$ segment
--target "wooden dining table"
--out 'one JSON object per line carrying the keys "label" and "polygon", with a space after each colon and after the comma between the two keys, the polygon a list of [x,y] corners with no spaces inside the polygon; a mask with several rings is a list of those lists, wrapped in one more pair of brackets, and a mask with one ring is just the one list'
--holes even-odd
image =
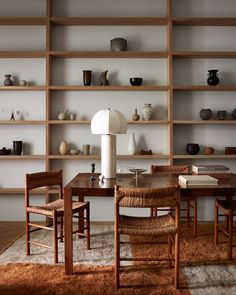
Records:
{"label": "wooden dining table", "polygon": [[[140,178],[135,178],[133,174],[117,174],[117,178],[99,180],[99,174],[94,174],[94,178],[93,180],[90,173],[78,173],[64,188],[65,215],[64,219],[65,251],[65,274],[69,275],[73,274],[73,246],[72,227],[73,223],[72,212],[72,198],[77,195],[80,201],[84,201],[85,197],[114,197],[114,186],[117,185],[135,187],[144,187],[157,188],[178,185],[178,174],[172,173],[163,173],[155,174],[143,173]],[[197,236],[197,201],[199,197],[212,197],[223,196],[229,199],[236,195],[236,174],[230,174],[225,177],[220,177],[217,185],[200,185],[192,187],[191,186],[187,187],[180,186],[180,199],[188,197],[193,199],[195,203],[194,212],[194,236]],[[79,227],[83,229],[83,219],[81,219]]]}

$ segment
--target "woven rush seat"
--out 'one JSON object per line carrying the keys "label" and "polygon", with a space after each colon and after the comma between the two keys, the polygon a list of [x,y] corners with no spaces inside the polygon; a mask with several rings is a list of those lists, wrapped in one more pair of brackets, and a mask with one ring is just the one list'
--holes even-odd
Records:
{"label": "woven rush seat", "polygon": [[[61,216],[65,215],[64,214],[64,201],[63,199],[59,199],[57,200],[56,200],[47,204],[46,204],[39,206],[31,206],[27,208],[27,212],[38,214],[42,214],[46,216],[53,216],[53,211],[56,210],[58,214],[56,215]],[[87,205],[81,202],[73,202],[72,205],[72,211],[75,210],[77,211],[79,209],[84,210],[86,206]]]}
{"label": "woven rush seat", "polygon": [[150,236],[151,235],[158,236],[171,234],[175,234],[176,232],[175,220],[172,216],[168,215],[164,215],[157,218],[155,217],[149,218],[151,217],[136,217],[130,216],[120,215],[120,221],[119,232],[120,234],[135,235],[146,235]]}

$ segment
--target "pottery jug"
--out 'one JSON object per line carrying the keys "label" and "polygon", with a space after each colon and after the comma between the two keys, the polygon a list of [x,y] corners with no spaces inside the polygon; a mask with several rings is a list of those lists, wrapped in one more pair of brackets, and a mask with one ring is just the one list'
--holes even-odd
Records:
{"label": "pottery jug", "polygon": [[62,155],[66,155],[68,152],[68,145],[67,141],[61,141],[61,143],[59,145],[59,153]]}
{"label": "pottery jug", "polygon": [[213,86],[215,86],[219,84],[218,71],[219,70],[208,70],[208,77],[207,81],[208,85]]}
{"label": "pottery jug", "polygon": [[150,103],[146,103],[142,109],[141,112],[143,120],[148,121],[150,120],[154,112],[154,110]]}
{"label": "pottery jug", "polygon": [[208,120],[212,118],[212,110],[210,109],[201,109],[200,112],[200,118],[203,120]]}
{"label": "pottery jug", "polygon": [[64,111],[59,111],[58,114],[58,118],[59,120],[63,120],[67,119],[68,114],[68,110]]}
{"label": "pottery jug", "polygon": [[132,117],[133,121],[138,121],[140,118],[139,114],[137,113],[137,109],[135,109],[135,111]]}
{"label": "pottery jug", "polygon": [[11,76],[12,75],[8,74],[3,75],[5,76],[4,85],[7,86],[12,86],[13,85],[13,81],[11,80]]}
{"label": "pottery jug", "polygon": [[135,155],[136,153],[136,143],[134,135],[134,133],[132,133],[129,140],[128,147],[128,154],[131,155]]}

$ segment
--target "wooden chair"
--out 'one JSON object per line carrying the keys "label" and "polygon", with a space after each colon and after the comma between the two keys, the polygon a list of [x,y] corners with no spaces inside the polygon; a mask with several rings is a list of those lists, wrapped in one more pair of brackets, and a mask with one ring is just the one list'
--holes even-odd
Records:
{"label": "wooden chair", "polygon": [[[221,200],[217,199],[215,203],[215,213],[214,232],[214,236],[215,244],[219,244],[219,231],[222,231],[227,238],[228,240],[228,259],[232,261],[232,258],[233,236],[234,232],[233,231],[233,217],[236,216],[236,200]],[[222,214],[219,213],[222,212],[224,217],[225,215],[225,225],[221,224],[219,221],[219,216],[222,216]]]}
{"label": "wooden chair", "polygon": [[[174,285],[177,290],[179,283],[179,189],[176,187],[160,188],[156,189],[152,188],[135,188],[115,186],[115,284],[116,288],[120,288],[120,281],[121,261],[161,261],[157,257],[151,258],[141,258],[133,257],[135,258],[120,257],[121,235],[138,236],[168,236],[168,257],[165,261],[169,261],[170,266],[174,263]],[[153,208],[164,207],[169,206],[175,209],[175,217],[171,216],[170,214],[153,217],[150,216],[146,217],[129,216],[120,214],[120,207],[145,208]],[[174,256],[171,252],[174,245]]]}
{"label": "wooden chair", "polygon": [[[62,243],[63,239],[63,228],[64,206],[63,194],[62,177],[62,170],[57,171],[49,172],[41,172],[29,174],[26,174],[25,198],[26,220],[26,255],[30,255],[30,245],[33,244],[44,247],[54,249],[54,262],[58,264],[58,240],[59,238]],[[44,187],[56,189],[58,191],[59,197],[58,199],[49,203],[41,205],[30,205],[30,197],[32,190],[36,189],[41,187]],[[73,202],[72,208],[73,214],[80,214],[86,211],[86,225],[84,229],[86,229],[86,234],[80,233],[78,229],[72,232],[79,235],[86,236],[87,240],[87,249],[90,249],[90,215],[89,202]],[[53,247],[48,245],[42,244],[41,242],[30,240],[30,233],[39,229],[44,229],[53,231],[53,238],[54,240]],[[46,226],[36,223],[32,223],[30,220],[30,214],[37,214],[42,215],[48,218],[52,219],[52,227],[45,225]],[[60,224],[60,236],[58,237],[58,224]],[[31,229],[32,226],[35,229]]]}
{"label": "wooden chair", "polygon": [[[189,166],[187,165],[173,165],[175,166],[169,165],[151,165],[151,173],[156,174],[164,172],[176,173],[183,174],[189,174],[190,172]],[[192,197],[181,197],[181,202],[186,202],[186,208],[179,210],[186,212],[186,215],[180,217],[186,219],[187,223],[187,226],[190,227],[190,222],[191,222],[193,218],[191,215],[191,209],[194,210],[194,201]],[[152,216],[157,214],[157,211],[155,207],[152,211],[151,209],[151,214]],[[166,209],[163,209],[159,208],[158,211],[166,211]]]}

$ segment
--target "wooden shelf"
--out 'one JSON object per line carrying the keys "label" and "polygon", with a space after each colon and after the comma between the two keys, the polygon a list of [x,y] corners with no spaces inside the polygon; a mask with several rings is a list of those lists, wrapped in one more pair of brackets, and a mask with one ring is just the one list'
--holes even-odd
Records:
{"label": "wooden shelf", "polygon": [[45,17],[0,17],[0,25],[36,25],[46,25],[47,23],[47,18]]}
{"label": "wooden shelf", "polygon": [[20,91],[18,90],[23,91],[41,91],[46,90],[46,86],[0,86],[0,91]]}
{"label": "wooden shelf", "polygon": [[148,17],[50,17],[49,19],[50,23],[54,25],[71,26],[80,26],[78,25],[85,26],[119,26],[166,26],[168,23],[168,18]]}
{"label": "wooden shelf", "polygon": [[173,120],[173,124],[180,125],[236,125],[236,120],[198,120]]}
{"label": "wooden shelf", "polygon": [[172,23],[176,26],[236,26],[236,18],[210,18],[198,17],[195,17],[191,18],[173,18]]}
{"label": "wooden shelf", "polygon": [[174,87],[173,85],[173,90],[178,91],[236,91],[236,85],[219,85],[215,86],[201,85],[195,85],[197,86],[189,85],[175,85]]}
{"label": "wooden shelf", "polygon": [[205,155],[189,155],[185,154],[183,155],[173,155],[173,158],[176,159],[208,159],[206,160],[213,159],[236,159],[236,155],[229,155],[221,154]]}
{"label": "wooden shelf", "polygon": [[146,121],[142,120],[136,121],[130,120],[129,119],[128,124],[141,125],[165,125],[169,124],[169,121],[167,120],[152,120]]}
{"label": "wooden shelf", "polygon": [[[86,125],[90,125],[91,123],[91,121],[87,120],[50,120],[49,123],[51,125]],[[152,120],[148,121],[140,120],[138,121],[128,120],[128,124],[141,125],[162,125],[169,124],[169,121],[167,120]],[[0,122],[1,124],[1,120]]]}
{"label": "wooden shelf", "polygon": [[[100,155],[82,155],[78,154],[80,155],[51,155],[50,154],[49,159],[60,160],[70,160],[78,159],[80,160],[85,159],[83,160],[89,159],[93,159],[100,160]],[[154,154],[152,155],[117,155],[117,159],[169,159],[170,155]]]}
{"label": "wooden shelf", "polygon": [[118,155],[117,158],[120,159],[138,159],[142,160],[149,159],[169,159],[170,156],[168,155],[158,154],[155,154],[151,155],[131,155],[133,156],[129,155]]}
{"label": "wooden shelf", "polygon": [[44,51],[0,51],[0,58],[45,58],[46,56],[46,52]]}
{"label": "wooden shelf", "polygon": [[46,123],[46,121],[44,120],[20,120],[16,121],[4,120],[0,120],[0,124],[3,125],[41,125]]}
{"label": "wooden shelf", "polygon": [[64,85],[58,86],[60,85],[56,85],[54,86],[49,86],[50,91],[51,90],[62,91],[167,91],[169,90],[169,86],[143,86],[145,85],[137,86],[68,86]]}
{"label": "wooden shelf", "polygon": [[236,51],[218,51],[220,52],[214,51],[174,51],[173,53],[173,57],[176,58],[236,58]]}
{"label": "wooden shelf", "polygon": [[165,51],[51,51],[49,52],[50,56],[60,58],[167,58],[169,55],[169,53]]}
{"label": "wooden shelf", "polygon": [[0,160],[45,160],[46,156],[44,155],[0,155]]}

